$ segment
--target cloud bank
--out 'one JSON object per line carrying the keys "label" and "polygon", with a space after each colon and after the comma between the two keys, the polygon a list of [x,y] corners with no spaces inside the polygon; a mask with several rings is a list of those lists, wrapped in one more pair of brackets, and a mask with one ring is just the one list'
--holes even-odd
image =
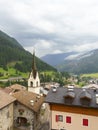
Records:
{"label": "cloud bank", "polygon": [[32,53],[34,47],[36,51],[36,55],[40,57],[46,54],[51,53],[59,53],[72,51],[76,51],[80,52],[87,51],[93,49],[98,48],[98,14],[97,16],[98,8],[98,1],[96,0],[43,0],[9,0],[10,1],[4,0],[0,0],[0,29],[5,32],[9,35],[15,38],[16,38],[23,47]]}

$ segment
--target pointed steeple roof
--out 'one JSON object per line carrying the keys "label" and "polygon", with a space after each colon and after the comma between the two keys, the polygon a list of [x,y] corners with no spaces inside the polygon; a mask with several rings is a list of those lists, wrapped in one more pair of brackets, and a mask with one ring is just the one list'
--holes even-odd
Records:
{"label": "pointed steeple roof", "polygon": [[33,58],[32,69],[34,80],[36,78],[37,70],[35,59],[35,49],[33,52]]}

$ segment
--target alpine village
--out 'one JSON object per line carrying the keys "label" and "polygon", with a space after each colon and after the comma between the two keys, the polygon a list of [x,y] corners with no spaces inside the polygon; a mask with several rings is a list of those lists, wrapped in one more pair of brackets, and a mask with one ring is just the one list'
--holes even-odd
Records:
{"label": "alpine village", "polygon": [[[0,31],[0,130],[98,130],[98,78],[97,74],[98,70],[98,50],[93,50],[93,56],[85,57],[78,60],[67,62],[64,69],[64,65],[53,66],[44,60],[36,57],[36,50],[32,50],[32,54],[27,51],[13,38],[4,33],[5,32]],[[58,56],[54,59],[54,64],[59,57]]]}

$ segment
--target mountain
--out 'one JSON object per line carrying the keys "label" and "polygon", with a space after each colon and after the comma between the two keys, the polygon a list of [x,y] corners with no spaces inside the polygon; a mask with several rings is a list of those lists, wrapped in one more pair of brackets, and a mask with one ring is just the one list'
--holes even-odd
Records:
{"label": "mountain", "polygon": [[79,74],[84,73],[93,73],[98,72],[98,49],[94,50],[78,55],[75,57],[71,59],[68,57],[66,58],[64,62],[59,64],[57,67],[58,70],[63,71],[67,71],[73,73]]}
{"label": "mountain", "polygon": [[50,54],[43,57],[41,57],[41,59],[51,65],[56,67],[57,69],[57,70],[61,71],[65,71],[78,74],[85,73],[93,73],[98,72],[98,49],[94,49],[96,50],[92,50],[87,52],[81,53],[75,52],[71,52],[59,54]]}
{"label": "mountain", "polygon": [[48,54],[40,58],[42,59],[42,60],[51,65],[55,67],[56,66],[63,62],[64,62],[64,61],[68,56],[77,54],[77,52],[69,52],[67,53],[52,54]]}
{"label": "mountain", "polygon": [[[25,72],[31,71],[32,61],[32,56],[33,58],[32,54],[27,51],[13,38],[4,33],[5,32],[0,31],[0,67],[3,67],[5,69],[9,66],[13,67],[20,71]],[[36,60],[37,67],[39,71],[51,70],[55,71],[57,70],[53,67],[44,62],[37,57],[36,57],[35,61]]]}

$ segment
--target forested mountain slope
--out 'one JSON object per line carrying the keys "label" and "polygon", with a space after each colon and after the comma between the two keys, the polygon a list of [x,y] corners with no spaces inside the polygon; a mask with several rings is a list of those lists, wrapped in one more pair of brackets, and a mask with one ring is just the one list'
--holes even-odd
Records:
{"label": "forested mountain slope", "polygon": [[[0,67],[1,67],[5,69],[9,66],[8,65],[15,68],[20,71],[25,72],[27,72],[31,70],[32,62],[32,54],[27,51],[13,38],[9,36],[1,31],[0,32]],[[36,61],[37,67],[39,71],[50,70],[56,71],[56,69],[46,63],[42,61],[38,58],[36,56]]]}

